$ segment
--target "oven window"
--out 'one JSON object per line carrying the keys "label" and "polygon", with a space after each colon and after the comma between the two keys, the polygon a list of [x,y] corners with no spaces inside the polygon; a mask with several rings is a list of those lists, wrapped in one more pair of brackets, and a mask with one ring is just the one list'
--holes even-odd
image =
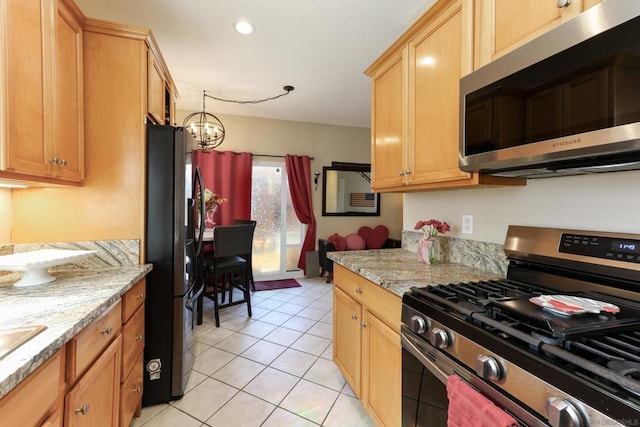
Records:
{"label": "oven window", "polygon": [[402,361],[402,426],[422,427],[447,427],[447,413],[448,402],[445,384],[441,382],[411,354],[403,348]]}

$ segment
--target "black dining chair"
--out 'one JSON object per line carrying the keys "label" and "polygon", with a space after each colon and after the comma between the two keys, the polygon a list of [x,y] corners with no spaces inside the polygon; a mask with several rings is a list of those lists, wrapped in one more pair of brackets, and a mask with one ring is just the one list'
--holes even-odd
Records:
{"label": "black dining chair", "polygon": [[[220,326],[219,310],[226,307],[246,303],[249,317],[252,315],[251,308],[248,269],[248,260],[250,256],[255,224],[236,224],[238,225],[218,226],[214,227],[213,251],[209,252],[199,263],[199,274],[205,288],[198,302],[198,324],[202,324],[202,316],[203,300],[205,296],[213,301],[215,322],[216,326]],[[243,295],[242,299],[234,301],[234,289],[239,289]],[[228,292],[228,303],[225,297]]]}
{"label": "black dining chair", "polygon": [[[255,285],[253,276],[252,253],[253,249],[251,249],[251,251],[247,260],[248,262],[247,269],[248,267],[248,279],[250,282],[251,287],[252,291],[255,291]],[[253,224],[254,228],[257,224],[257,221],[253,220],[235,219],[233,224]]]}

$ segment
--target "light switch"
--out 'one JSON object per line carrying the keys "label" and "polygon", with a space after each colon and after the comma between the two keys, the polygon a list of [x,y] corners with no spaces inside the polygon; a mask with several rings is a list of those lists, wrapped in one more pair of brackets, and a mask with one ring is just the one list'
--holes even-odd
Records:
{"label": "light switch", "polygon": [[463,215],[462,218],[462,233],[465,234],[473,234],[473,216],[471,215]]}

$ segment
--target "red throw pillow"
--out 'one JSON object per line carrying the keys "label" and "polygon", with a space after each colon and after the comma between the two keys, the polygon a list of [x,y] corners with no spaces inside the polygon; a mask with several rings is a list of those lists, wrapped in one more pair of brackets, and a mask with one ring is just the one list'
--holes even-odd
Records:
{"label": "red throw pillow", "polygon": [[336,250],[338,251],[342,251],[346,250],[346,241],[345,237],[340,236],[338,233],[335,233],[328,237],[327,242],[333,244]]}
{"label": "red throw pillow", "polygon": [[389,231],[387,227],[383,225],[379,225],[372,229],[371,227],[365,226],[362,227],[358,230],[358,234],[363,238],[366,244],[367,249],[381,249],[387,240],[389,235]]}
{"label": "red throw pillow", "polygon": [[359,235],[354,233],[349,235],[346,238],[346,242],[347,250],[361,250],[365,249],[365,240]]}

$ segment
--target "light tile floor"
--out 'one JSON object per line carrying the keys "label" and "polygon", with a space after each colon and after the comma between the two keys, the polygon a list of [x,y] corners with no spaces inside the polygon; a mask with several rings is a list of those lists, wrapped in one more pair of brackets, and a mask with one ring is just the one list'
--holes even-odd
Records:
{"label": "light tile floor", "polygon": [[332,360],[332,284],[325,284],[325,278],[298,278],[302,287],[252,293],[253,318],[247,318],[246,303],[220,310],[221,328],[215,328],[212,304],[205,299],[204,322],[197,329],[198,342],[195,347],[196,358],[184,398],[170,403],[144,408],[140,417],[133,420],[130,427],[186,427],[319,426],[373,426],[374,424]]}

